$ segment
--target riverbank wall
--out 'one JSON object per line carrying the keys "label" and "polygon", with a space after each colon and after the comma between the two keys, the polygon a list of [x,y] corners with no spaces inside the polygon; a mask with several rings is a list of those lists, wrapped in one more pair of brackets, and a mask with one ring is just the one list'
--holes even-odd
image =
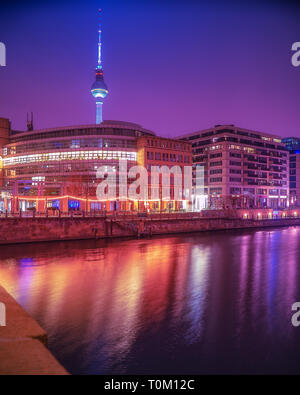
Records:
{"label": "riverbank wall", "polygon": [[50,352],[47,347],[47,334],[32,317],[27,314],[24,310],[15,300],[12,296],[8,294],[4,288],[0,286],[1,319],[0,322],[0,375],[64,375],[69,374],[59,363]]}
{"label": "riverbank wall", "polygon": [[4,218],[0,219],[0,244],[7,244],[46,241],[93,239],[98,239],[128,237],[146,237],[154,235],[158,235],[193,232],[212,231],[234,229],[263,228],[272,227],[295,226],[300,225],[300,217],[295,217],[284,218],[255,217],[228,216],[208,217],[196,215],[175,215],[174,214],[161,216],[146,216],[144,217],[134,216],[88,217],[55,217],[45,218],[41,217],[29,218]]}

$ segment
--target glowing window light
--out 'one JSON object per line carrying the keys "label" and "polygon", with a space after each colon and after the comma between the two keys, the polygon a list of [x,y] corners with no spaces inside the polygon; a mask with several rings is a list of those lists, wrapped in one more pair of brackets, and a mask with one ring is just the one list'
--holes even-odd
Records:
{"label": "glowing window light", "polygon": [[119,159],[121,158],[136,161],[137,157],[137,152],[107,151],[77,151],[75,152],[64,152],[48,153],[29,155],[18,156],[7,158],[3,158],[3,165],[8,166],[16,164],[30,163],[37,162],[59,161],[64,160],[80,160],[103,159]]}

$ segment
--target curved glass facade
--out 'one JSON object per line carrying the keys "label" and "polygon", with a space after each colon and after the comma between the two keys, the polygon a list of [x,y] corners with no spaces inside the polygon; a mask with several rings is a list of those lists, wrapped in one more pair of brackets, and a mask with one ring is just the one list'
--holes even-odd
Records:
{"label": "curved glass facade", "polygon": [[[34,197],[45,197],[52,198],[68,195],[80,198],[90,197],[95,198],[96,194],[96,173],[98,168],[103,165],[112,166],[113,170],[117,172],[119,159],[127,160],[128,168],[137,164],[137,139],[143,135],[154,136],[152,132],[142,129],[139,125],[120,122],[112,122],[108,121],[98,126],[91,125],[50,129],[26,132],[10,132],[9,144],[4,145],[2,149],[2,161],[4,181],[3,188],[7,196],[16,196],[22,201],[13,205],[17,206],[24,206],[23,210],[36,205]],[[10,207],[10,210],[18,210],[20,207]],[[31,204],[29,199],[24,203],[23,198],[33,199]]]}
{"label": "curved glass facade", "polygon": [[[97,199],[96,195],[97,187],[101,181],[97,176],[97,172],[100,167],[113,172],[118,185],[119,177],[119,160],[126,160],[128,172],[132,166],[139,164],[143,166],[149,171],[151,166],[155,165],[171,167],[177,165],[183,170],[184,166],[191,163],[191,144],[176,140],[158,137],[152,132],[138,125],[125,122],[111,121],[106,121],[98,125],[91,125],[57,128],[23,132],[9,131],[6,143],[2,144],[1,164],[2,168],[2,206],[11,213],[31,209],[44,212],[46,208],[63,211],[76,210],[114,210],[134,210],[139,209],[141,201],[124,201],[118,197],[112,201],[102,202]],[[143,209],[149,207],[150,199],[142,201]],[[158,204],[156,199],[155,205],[161,209],[164,205]],[[167,207],[177,207],[175,203]]]}

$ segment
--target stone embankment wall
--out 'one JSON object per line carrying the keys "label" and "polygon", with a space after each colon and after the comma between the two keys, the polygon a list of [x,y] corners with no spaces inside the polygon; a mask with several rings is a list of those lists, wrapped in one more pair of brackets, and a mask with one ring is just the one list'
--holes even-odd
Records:
{"label": "stone embankment wall", "polygon": [[64,240],[92,239],[118,237],[135,237],[189,232],[194,232],[218,230],[256,228],[272,227],[296,225],[300,225],[300,218],[255,219],[229,218],[220,218],[178,217],[170,215],[168,218],[141,218],[137,217],[131,218],[124,218],[112,217],[108,218],[98,217],[92,217],[86,218],[82,217],[74,218],[69,217],[63,218],[4,218],[0,219],[0,244],[6,244],[30,242],[43,241]]}

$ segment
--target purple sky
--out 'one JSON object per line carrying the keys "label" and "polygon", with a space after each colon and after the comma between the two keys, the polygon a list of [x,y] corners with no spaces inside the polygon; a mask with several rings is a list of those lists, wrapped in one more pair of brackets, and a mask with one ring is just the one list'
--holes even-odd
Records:
{"label": "purple sky", "polygon": [[247,128],[288,136],[300,136],[300,67],[296,68],[291,65],[291,47],[293,42],[300,41],[300,8],[292,2],[250,2],[241,6],[240,2],[216,1],[117,1],[52,1],[32,2],[9,2],[1,8],[0,21],[0,41],[5,43],[7,48],[7,67],[0,67],[0,116],[10,118],[15,129],[25,129],[26,112],[34,111],[36,128],[95,123],[95,104],[90,92],[90,87],[93,82],[97,53],[97,10],[100,5],[103,9],[103,56],[104,74],[109,90],[103,109],[104,119],[121,120],[135,122],[164,136],[172,136],[207,128],[216,124],[231,123]]}

